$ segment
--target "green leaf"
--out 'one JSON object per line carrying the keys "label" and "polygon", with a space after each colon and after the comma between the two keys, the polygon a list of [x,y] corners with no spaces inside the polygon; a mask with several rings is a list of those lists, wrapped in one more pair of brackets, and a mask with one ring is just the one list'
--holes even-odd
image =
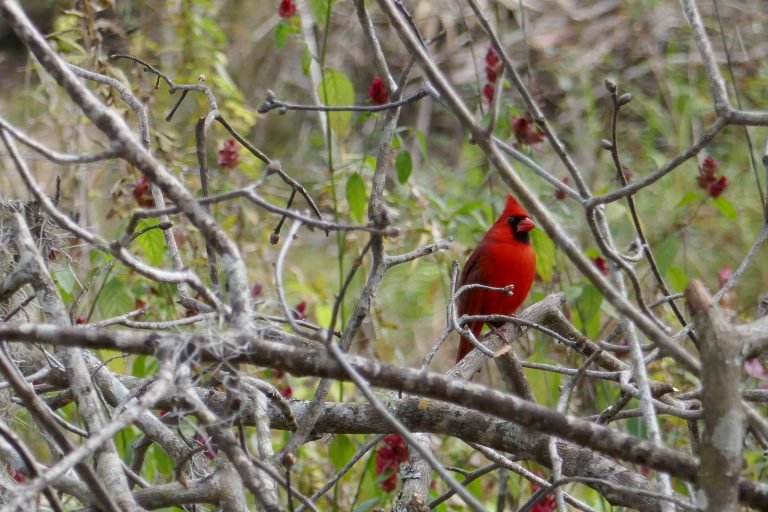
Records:
{"label": "green leaf", "polygon": [[[149,263],[155,266],[159,266],[163,264],[166,253],[166,246],[162,230],[158,229],[151,229],[140,236],[136,239],[136,243],[141,249],[145,255]],[[137,231],[157,223],[148,219],[144,219],[137,225]]]}
{"label": "green leaf", "polygon": [[130,289],[123,280],[117,277],[113,277],[105,284],[100,293],[98,299],[98,307],[102,318],[109,318],[123,314],[134,309],[134,298],[130,291]]}
{"label": "green leaf", "polygon": [[351,512],[366,512],[372,510],[379,502],[379,497],[374,497],[366,500],[361,503],[354,508]]}
{"label": "green leaf", "polygon": [[317,303],[315,307],[315,318],[318,325],[323,326],[330,326],[332,318],[332,308],[329,304],[323,303]]}
{"label": "green leaf", "polygon": [[427,139],[424,133],[419,130],[415,130],[415,134],[419,142],[420,149],[422,157],[425,161],[427,158],[427,149],[428,151]]}
{"label": "green leaf", "polygon": [[532,245],[536,256],[536,272],[543,281],[547,282],[551,280],[554,271],[555,261],[555,254],[556,250],[554,242],[550,239],[542,229],[536,229],[530,232]]}
{"label": "green leaf", "polygon": [[684,269],[678,266],[672,266],[666,271],[666,276],[667,282],[671,290],[684,290],[688,283],[688,276]]}
{"label": "green leaf", "polygon": [[313,57],[309,49],[308,45],[304,44],[301,61],[302,71],[304,75],[308,75]]}
{"label": "green leaf", "polygon": [[375,171],[377,164],[377,158],[374,156],[368,155],[364,157],[363,161],[363,165],[372,171]]}
{"label": "green leaf", "polygon": [[722,215],[728,219],[733,221],[737,219],[737,212],[735,207],[731,201],[722,196],[719,197],[715,198],[714,197],[713,202]]}
{"label": "green leaf", "polygon": [[221,59],[223,60],[214,62],[215,78],[215,83],[217,91],[221,90],[221,93],[227,97],[243,102],[244,100],[242,92],[237,85],[229,73],[229,64],[225,59]]}
{"label": "green leaf", "polygon": [[[350,105],[354,103],[354,89],[350,80],[345,74],[338,70],[330,69],[325,72],[324,80],[318,85],[318,93],[324,104],[328,106],[337,106]],[[346,133],[349,127],[351,118],[351,112],[348,111],[344,112],[332,112],[328,113],[331,128],[338,137],[342,138]]]}
{"label": "green leaf", "polygon": [[602,255],[601,251],[596,247],[592,246],[591,246],[584,249],[584,255],[589,258],[591,259],[596,258]]}
{"label": "green leaf", "polygon": [[583,290],[579,298],[574,305],[574,309],[579,317],[582,329],[588,337],[593,338],[599,333],[601,323],[600,320],[600,308],[603,298],[599,290],[594,285],[587,285]]}
{"label": "green leaf", "polygon": [[653,251],[653,253],[661,274],[665,275],[667,271],[673,263],[680,246],[680,239],[678,235],[673,234],[666,237]]}
{"label": "green leaf", "polygon": [[680,208],[686,205],[698,201],[703,197],[701,195],[693,191],[687,191],[681,199],[675,206],[675,208]]}
{"label": "green leaf", "polygon": [[166,452],[156,444],[154,442],[150,447],[146,456],[147,464],[145,465],[147,472],[147,477],[149,481],[153,481],[159,476],[172,474],[176,470],[174,462]]}
{"label": "green leaf", "polygon": [[457,216],[467,215],[479,209],[483,208],[487,206],[487,201],[482,199],[478,199],[476,200],[471,200],[466,202],[460,207],[456,210],[453,213],[450,217],[453,218]]}
{"label": "green leaf", "polygon": [[73,273],[68,267],[59,267],[52,270],[52,277],[58,286],[59,292],[67,298],[71,298],[77,282]]}
{"label": "green leaf", "polygon": [[275,35],[276,39],[276,45],[278,49],[283,48],[286,42],[288,37],[292,32],[292,26],[285,20],[281,20],[276,27]]}
{"label": "green leaf", "polygon": [[346,463],[349,460],[354,456],[356,449],[354,444],[346,434],[338,434],[334,435],[329,445],[329,456],[336,469],[343,467]]}
{"label": "green leaf", "polygon": [[404,184],[408,179],[412,171],[412,158],[410,152],[406,151],[400,151],[397,157],[395,164],[398,180],[400,184]]}
{"label": "green leaf", "polygon": [[321,30],[325,29],[326,24],[328,19],[329,10],[329,6],[332,6],[334,0],[310,0],[309,4],[314,18],[315,18],[317,25]]}
{"label": "green leaf", "polygon": [[365,211],[366,201],[366,191],[364,181],[360,174],[354,173],[348,178],[346,185],[346,194],[351,214],[358,222],[362,222]]}
{"label": "green leaf", "polygon": [[133,361],[132,368],[132,375],[136,377],[144,377],[147,375],[148,357],[142,354],[137,356]]}

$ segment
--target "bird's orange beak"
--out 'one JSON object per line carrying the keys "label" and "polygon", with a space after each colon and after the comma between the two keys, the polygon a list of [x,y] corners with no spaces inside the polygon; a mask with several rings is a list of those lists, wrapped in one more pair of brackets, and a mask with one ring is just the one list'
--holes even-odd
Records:
{"label": "bird's orange beak", "polygon": [[535,223],[529,218],[525,218],[517,224],[517,232],[529,232],[536,227]]}

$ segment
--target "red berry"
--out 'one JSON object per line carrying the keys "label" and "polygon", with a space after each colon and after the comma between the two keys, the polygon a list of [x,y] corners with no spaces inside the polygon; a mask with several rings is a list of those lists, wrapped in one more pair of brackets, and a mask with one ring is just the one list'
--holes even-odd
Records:
{"label": "red berry", "polygon": [[725,265],[718,273],[718,279],[719,287],[722,288],[732,276],[733,273],[729,266]]}
{"label": "red berry", "polygon": [[603,256],[599,256],[591,259],[593,263],[602,274],[607,275],[609,274],[609,268],[606,260]]}
{"label": "red berry", "polygon": [[237,143],[234,139],[228,139],[218,152],[217,162],[220,167],[227,168],[232,168],[236,166],[238,162],[239,150]]}
{"label": "red berry", "polygon": [[134,184],[132,193],[135,199],[140,206],[150,208],[154,207],[155,203],[151,193],[151,183],[145,175],[141,175]]}
{"label": "red berry", "polygon": [[493,67],[500,63],[500,58],[493,46],[489,44],[487,50],[485,58],[486,66]]}
{"label": "red berry", "polygon": [[719,166],[716,160],[714,160],[711,156],[707,156],[699,167],[698,170],[698,186],[703,189],[708,189],[712,183],[714,183],[717,179],[715,175]]}
{"label": "red berry", "polygon": [[[535,503],[531,509],[532,512],[551,512],[555,510],[556,502],[555,498],[553,494],[550,493],[540,499]],[[539,490],[540,486],[536,482],[531,482],[531,488],[534,493]]]}
{"label": "red berry", "polygon": [[545,496],[536,502],[530,510],[533,512],[553,512],[556,507],[556,501],[554,496],[550,493]]}
{"label": "red berry", "polygon": [[290,18],[294,16],[296,12],[296,7],[292,0],[281,0],[278,9],[278,13],[280,17],[285,18]]}
{"label": "red berry", "polygon": [[724,192],[728,185],[728,181],[725,176],[721,176],[720,178],[713,182],[708,185],[708,193],[712,198],[716,198],[720,196]]}
{"label": "red berry", "polygon": [[23,473],[15,469],[8,463],[6,463],[6,468],[8,472],[16,483],[24,483],[26,480],[26,475]]}
{"label": "red berry", "polygon": [[486,100],[489,104],[492,102],[494,96],[495,90],[495,89],[494,85],[490,83],[486,83],[482,89],[482,93]]}
{"label": "red berry", "polygon": [[759,357],[756,357],[745,360],[743,363],[743,368],[748,375],[754,378],[761,380],[766,380],[768,377],[764,366]]}
{"label": "red berry", "polygon": [[194,437],[195,442],[200,446],[204,447],[203,454],[207,459],[212,460],[216,457],[217,449],[212,439],[206,439],[201,433],[197,433]]}
{"label": "red berry", "polygon": [[498,73],[495,69],[487,67],[485,71],[486,71],[486,76],[489,83],[495,83],[497,79],[498,75]]}
{"label": "red berry", "polygon": [[[556,199],[561,201],[565,199],[566,199],[567,195],[566,192],[560,189],[556,189],[554,194]],[[561,180],[563,184],[568,185],[570,180],[568,176],[562,178],[562,180]]]}
{"label": "red berry", "polygon": [[307,320],[306,310],[307,306],[306,301],[302,301],[295,306],[293,314],[295,319],[302,320]]}
{"label": "red berry", "polygon": [[703,161],[700,167],[700,173],[708,175],[713,177],[716,173],[719,167],[717,161],[710,156],[707,156]]}
{"label": "red berry", "polygon": [[368,89],[368,93],[371,103],[378,105],[385,104],[388,102],[388,92],[383,80],[378,76],[374,76],[371,81],[370,85]]}
{"label": "red berry", "polygon": [[542,142],[544,139],[544,135],[538,127],[537,128],[528,116],[522,117],[511,117],[511,124],[513,133],[518,144],[529,145],[533,145]]}
{"label": "red berry", "polygon": [[502,67],[501,59],[500,58],[493,47],[489,45],[485,58],[486,67],[485,68],[486,76],[489,83],[494,84]]}
{"label": "red berry", "polygon": [[398,468],[400,464],[408,460],[408,448],[404,440],[400,434],[391,434],[386,436],[383,440],[384,445],[379,448],[376,454],[375,469],[376,473],[378,474],[390,469],[394,470]]}

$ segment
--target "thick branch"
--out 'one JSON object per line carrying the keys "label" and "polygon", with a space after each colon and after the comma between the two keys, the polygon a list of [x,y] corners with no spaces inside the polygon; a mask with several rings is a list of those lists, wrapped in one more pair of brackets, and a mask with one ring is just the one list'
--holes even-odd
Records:
{"label": "thick branch", "polygon": [[[394,366],[354,356],[348,356],[349,363],[374,386],[445,401],[511,421],[536,431],[556,436],[630,462],[644,465],[692,481],[698,479],[698,465],[695,459],[668,448],[658,447],[638,438],[577,418],[566,416],[516,397],[475,384],[460,382],[445,375]],[[0,326],[0,338],[113,349],[130,353],[154,354],[170,345],[176,351],[181,351],[180,345],[186,343],[186,354],[211,361],[219,361],[223,358],[286,370],[296,375],[312,375],[348,381],[349,376],[339,363],[327,354],[265,341],[254,336],[242,334],[237,337],[236,351],[218,345],[213,353],[206,348],[216,345],[199,335],[186,337],[179,335],[158,336],[155,332],[150,334],[122,331],[88,330],[25,324],[17,326]],[[768,487],[741,479],[739,486],[741,500],[753,506],[768,507]]]}
{"label": "thick branch", "polygon": [[686,294],[691,308],[694,313],[694,324],[699,335],[702,360],[702,392],[701,397],[704,407],[705,432],[702,440],[700,474],[700,506],[708,512],[737,512],[740,508],[738,502],[738,482],[741,466],[741,456],[745,431],[746,415],[741,399],[739,387],[741,367],[740,353],[742,345],[737,332],[726,321],[702,283],[695,279],[687,287]]}

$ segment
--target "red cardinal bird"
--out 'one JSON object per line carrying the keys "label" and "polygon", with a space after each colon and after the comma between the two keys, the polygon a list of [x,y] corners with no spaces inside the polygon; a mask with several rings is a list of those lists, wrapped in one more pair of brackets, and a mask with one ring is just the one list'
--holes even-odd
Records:
{"label": "red cardinal bird", "polygon": [[[500,288],[510,285],[515,286],[511,294],[479,288],[473,288],[461,294],[458,305],[458,315],[489,315],[496,314],[509,315],[515,312],[524,301],[531,287],[535,273],[535,255],[530,242],[529,232],[536,227],[527,212],[512,195],[507,194],[507,203],[501,215],[491,227],[469,257],[465,265],[458,285],[479,284]],[[463,336],[460,341],[457,357],[457,362],[473,349],[474,345]],[[476,321],[468,325],[475,337],[479,336],[484,322]],[[498,327],[500,323],[491,325]]]}

